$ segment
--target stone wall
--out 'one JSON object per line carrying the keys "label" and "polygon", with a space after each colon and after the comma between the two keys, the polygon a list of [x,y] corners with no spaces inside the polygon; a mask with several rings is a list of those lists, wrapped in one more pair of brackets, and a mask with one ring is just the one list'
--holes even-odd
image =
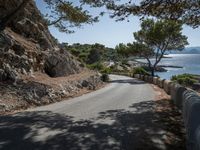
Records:
{"label": "stone wall", "polygon": [[[162,79],[157,77],[153,77],[149,76],[149,77],[142,75],[136,74],[138,75],[134,75],[134,77],[156,85],[164,89],[165,92],[170,95],[173,102],[176,106],[182,113],[183,115],[184,125],[186,130],[187,148],[189,150],[200,150],[200,102],[200,94],[190,89],[188,89],[180,85],[181,84],[174,83],[171,81]],[[153,83],[152,80],[146,80],[148,79],[153,79]]]}

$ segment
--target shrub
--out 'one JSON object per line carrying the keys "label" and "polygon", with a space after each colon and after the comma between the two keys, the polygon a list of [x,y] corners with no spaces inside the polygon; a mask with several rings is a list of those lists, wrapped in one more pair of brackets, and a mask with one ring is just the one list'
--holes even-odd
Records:
{"label": "shrub", "polygon": [[105,73],[103,75],[102,73],[101,80],[104,82],[108,82],[109,80],[109,75]]}
{"label": "shrub", "polygon": [[86,62],[87,56],[87,54],[86,53],[82,53],[79,55],[79,59],[83,61],[84,62]]}
{"label": "shrub", "polygon": [[86,66],[90,69],[96,70],[100,70],[99,71],[104,69],[104,65],[102,63],[98,62],[99,63],[90,64],[92,65],[88,65]]}
{"label": "shrub", "polygon": [[149,75],[150,75],[145,69],[141,67],[136,67],[138,68],[134,68],[133,71],[133,75],[136,74]]}
{"label": "shrub", "polygon": [[121,65],[129,65],[128,62],[128,60],[127,59],[123,59],[121,63],[123,64]]}
{"label": "shrub", "polygon": [[191,86],[195,83],[198,83],[198,79],[197,81],[194,76],[190,74],[181,74],[183,75],[178,75],[172,76],[171,80],[177,82],[182,85],[187,86]]}
{"label": "shrub", "polygon": [[101,71],[101,73],[109,74],[113,71],[112,70],[109,66],[108,68],[103,68]]}

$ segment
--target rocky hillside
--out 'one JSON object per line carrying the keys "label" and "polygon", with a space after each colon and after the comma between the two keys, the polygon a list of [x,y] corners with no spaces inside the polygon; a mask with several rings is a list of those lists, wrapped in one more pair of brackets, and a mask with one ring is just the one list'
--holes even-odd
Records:
{"label": "rocky hillside", "polygon": [[[69,88],[72,83],[73,90],[77,88],[76,93],[81,89],[86,88],[90,89],[91,85],[94,86],[93,89],[101,82],[98,75],[95,72],[85,73],[84,78],[76,77],[77,81],[70,82],[62,82],[56,83],[56,77],[62,77],[61,81],[70,80],[69,75],[77,74],[75,76],[81,75],[82,72],[90,72],[86,69],[82,67],[84,66],[79,62],[70,54],[65,50],[60,49],[57,43],[50,33],[44,19],[43,19],[41,14],[37,8],[34,1],[30,0],[24,9],[22,9],[14,15],[11,21],[9,21],[5,29],[0,34],[0,108],[0,112],[3,110],[10,110],[19,107],[23,107],[24,103],[22,101],[26,101],[26,107],[29,103],[42,104],[43,97],[47,99],[54,94]],[[8,1],[0,0],[0,20],[1,20],[11,13],[23,0],[10,0]],[[66,97],[71,94],[69,89],[68,92],[64,93]],[[85,79],[89,84],[83,84]],[[35,102],[40,99],[40,103]],[[47,82],[43,81],[48,78]],[[58,93],[58,97],[62,97]],[[16,105],[12,105],[13,103],[17,103]],[[95,79],[93,81],[89,78]],[[27,96],[28,97],[28,104],[27,102]],[[17,101],[20,101],[18,104]]]}
{"label": "rocky hillside", "polygon": [[[78,73],[81,71],[80,63],[73,59],[73,57],[68,53],[63,51],[57,47],[57,44],[54,39],[51,35],[43,19],[34,2],[30,1],[25,8],[20,11],[9,23],[7,28],[0,35],[0,41],[1,39],[0,48],[0,75],[0,79],[5,80],[9,79],[14,80],[20,76],[20,74],[26,74],[31,73],[36,71],[40,71],[45,72],[52,77],[56,77]],[[0,3],[5,6],[0,7],[0,17],[2,18],[7,15],[19,4],[19,0],[9,0],[11,1],[1,2]]]}

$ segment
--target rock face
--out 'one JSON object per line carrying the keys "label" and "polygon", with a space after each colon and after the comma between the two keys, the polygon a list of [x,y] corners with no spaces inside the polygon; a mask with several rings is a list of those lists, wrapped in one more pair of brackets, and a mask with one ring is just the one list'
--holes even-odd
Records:
{"label": "rock face", "polygon": [[[76,96],[87,92],[91,90],[94,90],[103,84],[97,72],[90,71],[82,66],[73,56],[63,49],[59,48],[58,44],[50,33],[46,24],[36,6],[33,0],[28,0],[29,2],[24,9],[21,9],[8,23],[5,29],[0,32],[0,114],[9,111],[27,108],[31,106],[35,106],[42,105],[62,100],[62,98],[66,98]],[[17,7],[23,0],[0,0],[0,21]]]}
{"label": "rock face", "polygon": [[[12,80],[14,81],[19,78],[21,74],[30,74],[37,71],[44,72],[53,77],[64,76],[80,72],[81,70],[80,63],[73,58],[70,54],[59,49],[58,45],[55,40],[50,33],[46,24],[41,14],[37,8],[34,1],[30,0],[26,7],[18,12],[8,24],[5,30],[0,33],[0,80]],[[0,8],[0,19],[11,13],[23,0],[10,0],[8,1],[0,0],[1,7]]]}
{"label": "rock face", "polygon": [[16,85],[12,84],[8,84],[4,82],[0,82],[0,115],[6,113],[4,112],[9,112],[15,110],[27,108],[31,106],[38,106],[55,102],[65,99],[81,95],[90,91],[95,90],[102,86],[103,82],[101,81],[100,76],[96,73],[92,71],[82,71],[81,73],[70,76],[64,77],[52,78],[46,75],[47,74],[38,73],[40,77],[38,78],[28,77],[30,78],[25,81],[16,83],[18,84]]}
{"label": "rock face", "polygon": [[44,66],[44,71],[51,77],[58,77],[60,76],[73,74],[77,73],[77,67],[78,69],[77,63],[73,58],[73,56],[68,53],[66,51],[62,53],[55,52],[48,56],[45,61]]}

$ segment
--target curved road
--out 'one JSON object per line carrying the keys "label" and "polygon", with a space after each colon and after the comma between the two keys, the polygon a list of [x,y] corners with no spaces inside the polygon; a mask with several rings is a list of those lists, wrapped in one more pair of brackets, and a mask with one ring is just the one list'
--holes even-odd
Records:
{"label": "curved road", "polygon": [[151,85],[145,83],[136,79],[122,76],[111,75],[112,82],[106,86],[106,87],[91,93],[70,100],[28,110],[14,115],[2,116],[0,119],[0,150],[137,150],[147,149],[149,150],[166,149],[166,147],[161,139],[164,131],[157,126],[157,117],[154,112],[155,103],[154,101],[156,94]]}
{"label": "curved road", "polygon": [[64,114],[71,116],[72,116],[76,119],[89,119],[94,118],[98,116],[100,112],[103,112],[108,110],[119,109],[124,109],[128,110],[130,105],[131,106],[133,103],[137,103],[146,101],[153,100],[155,96],[155,92],[149,84],[146,84],[142,81],[128,77],[115,75],[110,75],[111,83],[112,84],[110,84],[104,88],[94,92],[84,95],[80,97],[71,99],[72,100],[64,101],[43,107],[39,107],[28,111],[51,111],[55,113]]}

